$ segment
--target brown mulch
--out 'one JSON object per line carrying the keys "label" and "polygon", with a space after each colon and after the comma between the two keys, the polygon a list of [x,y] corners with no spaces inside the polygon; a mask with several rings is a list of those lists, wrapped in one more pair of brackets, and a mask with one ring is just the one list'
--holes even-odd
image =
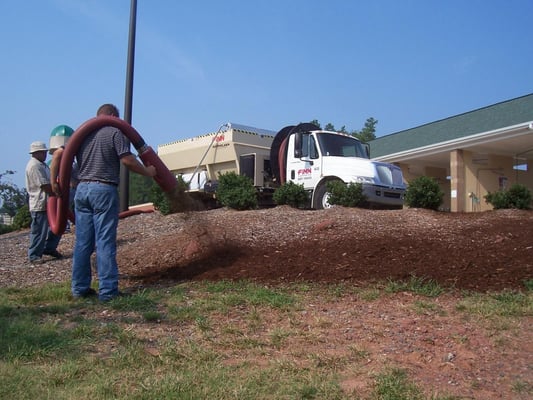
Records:
{"label": "brown mulch", "polygon": [[[500,210],[477,213],[444,213],[418,209],[392,210],[371,210],[336,207],[322,211],[298,210],[283,206],[271,209],[244,211],[221,209],[164,216],[157,212],[134,215],[119,221],[118,259],[124,284],[145,285],[193,280],[246,279],[269,283],[295,281],[369,283],[388,279],[401,280],[413,276],[434,280],[443,286],[484,292],[498,290],[523,288],[524,281],[533,278],[533,211]],[[46,264],[32,268],[26,263],[27,230],[0,235],[0,286],[24,286],[69,279],[74,233],[65,233],[58,249],[66,256],[63,260],[48,259]]]}
{"label": "brown mulch", "polygon": [[444,287],[482,291],[523,288],[524,281],[533,278],[533,213],[528,211],[508,210],[463,214],[440,213],[426,210],[411,210],[385,211],[337,208],[320,211],[293,210],[285,206],[268,210],[240,212],[221,210],[166,217],[145,214],[143,224],[144,233],[129,233],[119,253],[123,273],[133,280],[139,280],[148,284],[163,281],[237,279],[247,279],[271,283],[295,280],[331,283],[340,282],[368,283],[387,279],[400,280],[414,276],[434,280]]}

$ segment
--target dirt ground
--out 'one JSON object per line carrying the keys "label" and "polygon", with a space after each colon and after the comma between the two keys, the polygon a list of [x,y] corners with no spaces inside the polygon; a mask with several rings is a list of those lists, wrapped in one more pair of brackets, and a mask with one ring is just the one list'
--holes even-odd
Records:
{"label": "dirt ground", "polygon": [[[121,220],[119,225],[118,256],[122,288],[158,287],[193,280],[247,279],[271,286],[297,282],[333,283],[362,288],[388,279],[407,280],[414,276],[435,281],[451,291],[432,300],[408,293],[399,293],[364,302],[351,291],[340,300],[315,299],[305,309],[300,322],[309,329],[317,329],[323,339],[309,343],[288,343],[287,351],[294,355],[298,348],[333,356],[346,355],[356,346],[368,354],[368,363],[363,372],[341,371],[347,393],[368,390],[370,372],[394,365],[407,369],[416,382],[437,392],[478,399],[523,399],[533,395],[533,315],[526,315],[506,328],[498,329],[457,310],[463,291],[488,292],[524,289],[524,282],[533,279],[533,211],[503,210],[475,213],[442,213],[418,209],[408,209],[391,211],[335,208],[320,211],[298,210],[283,206],[270,209],[240,212],[224,209],[164,216],[157,212],[135,215]],[[66,257],[61,260],[50,260],[41,266],[30,267],[25,260],[29,232],[23,231],[0,236],[0,286],[24,286],[69,280],[74,235],[70,233],[63,236],[59,249]],[[431,301],[439,311],[415,312],[416,306]]]}

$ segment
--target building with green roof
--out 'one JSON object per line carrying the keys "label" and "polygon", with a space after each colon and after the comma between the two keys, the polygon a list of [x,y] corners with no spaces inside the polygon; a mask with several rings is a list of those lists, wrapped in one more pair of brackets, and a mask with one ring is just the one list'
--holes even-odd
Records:
{"label": "building with green roof", "polygon": [[434,177],[440,184],[445,194],[443,208],[458,212],[481,211],[488,210],[493,207],[485,202],[484,197],[487,193],[507,188],[514,183],[523,184],[533,191],[533,93],[527,95],[395,133],[378,138],[370,142],[371,157],[376,160],[391,162],[401,166],[406,182],[422,175]]}

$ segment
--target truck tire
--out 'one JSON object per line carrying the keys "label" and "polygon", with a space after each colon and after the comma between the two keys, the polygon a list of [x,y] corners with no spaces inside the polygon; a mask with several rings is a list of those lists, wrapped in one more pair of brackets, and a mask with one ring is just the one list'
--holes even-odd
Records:
{"label": "truck tire", "polygon": [[331,205],[328,200],[329,198],[329,193],[327,190],[325,181],[318,186],[313,195],[313,208],[317,210],[326,209],[331,207]]}

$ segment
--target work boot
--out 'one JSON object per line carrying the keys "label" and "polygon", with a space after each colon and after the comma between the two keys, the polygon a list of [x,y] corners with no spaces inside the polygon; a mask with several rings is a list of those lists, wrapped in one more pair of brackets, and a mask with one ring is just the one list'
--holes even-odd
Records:
{"label": "work boot", "polygon": [[80,294],[73,294],[73,298],[78,299],[94,297],[96,297],[98,294],[95,289],[91,288],[90,288],[86,291]]}
{"label": "work boot", "polygon": [[42,254],[47,255],[48,255],[54,258],[59,259],[63,258],[62,254],[57,251],[58,250],[54,250],[56,249],[50,251],[46,251]]}
{"label": "work boot", "polygon": [[29,265],[32,267],[39,266],[43,264],[45,264],[45,260],[42,259],[42,258],[39,258],[35,259],[29,260]]}

